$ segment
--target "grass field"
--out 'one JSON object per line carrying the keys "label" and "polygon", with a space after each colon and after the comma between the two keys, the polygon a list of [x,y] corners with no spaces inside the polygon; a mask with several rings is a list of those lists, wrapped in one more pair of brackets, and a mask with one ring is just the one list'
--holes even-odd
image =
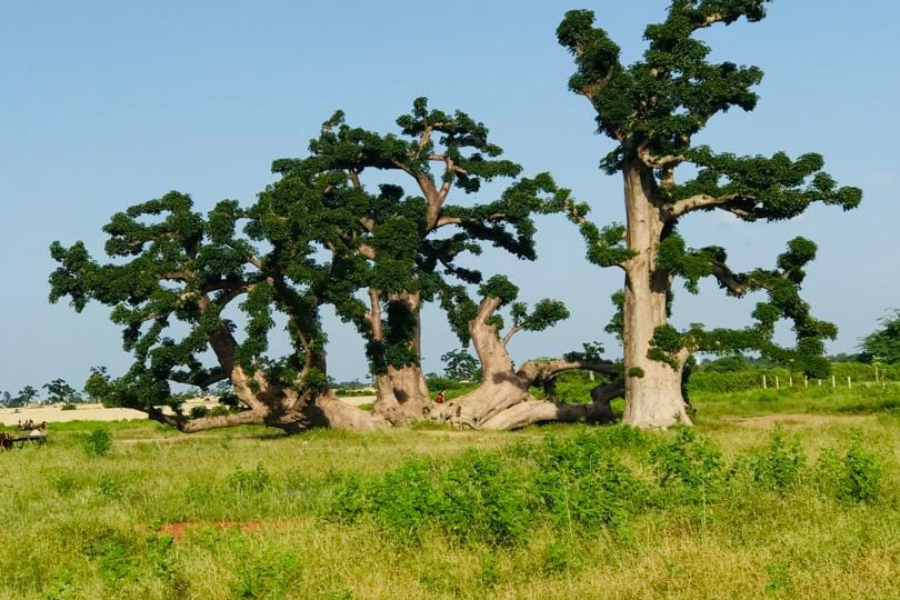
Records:
{"label": "grass field", "polygon": [[[0,599],[197,598],[395,599],[456,598],[546,599],[637,598],[729,599],[733,598],[900,599],[900,395],[895,390],[809,390],[697,396],[695,437],[677,432],[639,434],[622,428],[543,427],[512,433],[487,433],[418,427],[367,435],[324,431],[288,438],[268,430],[250,428],[185,436],[148,422],[70,423],[52,426],[49,446],[0,453]],[[112,448],[104,454],[103,434],[89,435],[100,427],[112,433]]]}

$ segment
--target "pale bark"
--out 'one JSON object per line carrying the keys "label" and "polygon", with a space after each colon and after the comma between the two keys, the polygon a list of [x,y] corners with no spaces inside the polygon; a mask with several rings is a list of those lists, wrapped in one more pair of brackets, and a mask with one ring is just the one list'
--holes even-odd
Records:
{"label": "pale bark", "polygon": [[672,278],[670,274],[656,268],[657,252],[665,225],[660,207],[653,203],[655,184],[652,170],[636,163],[625,166],[625,191],[627,218],[627,247],[635,252],[634,256],[623,264],[626,272],[623,312],[623,326],[626,410],[622,421],[626,424],[647,429],[666,428],[679,424],[691,424],[681,390],[681,357],[677,369],[668,364],[648,358],[655,329],[667,323],[667,304]]}
{"label": "pale bark", "polygon": [[[420,364],[416,363],[400,367],[388,366],[387,372],[376,376],[376,401],[372,412],[382,416],[393,424],[401,424],[422,418],[430,405],[430,396],[425,377]],[[417,293],[391,294],[389,301],[401,303],[409,311],[413,321],[413,331],[409,343],[410,348],[417,358],[421,356],[421,328],[420,321],[421,295]],[[383,341],[382,316],[380,295],[377,290],[370,290],[370,317],[373,339],[377,341]]]}
{"label": "pale bark", "polygon": [[610,422],[614,417],[608,401],[622,393],[617,385],[599,386],[592,395],[592,401],[585,403],[558,403],[551,400],[536,400],[529,391],[532,386],[541,384],[568,370],[591,370],[612,375],[616,374],[614,367],[607,363],[573,360],[529,361],[516,371],[506,348],[507,338],[500,340],[496,325],[489,324],[489,320],[500,305],[499,299],[489,297],[482,302],[476,317],[468,324],[471,337],[482,366],[482,381],[480,386],[471,392],[446,405],[433,407],[431,414],[432,419],[474,429],[501,430],[517,429],[532,424],[551,421],[576,422]]}
{"label": "pale bark", "polygon": [[[249,371],[236,361],[237,342],[225,322],[208,337],[208,342],[219,363],[218,379],[231,381],[233,392],[245,409],[225,415],[191,418],[181,413],[167,414],[155,406],[147,410],[150,419],[173,426],[186,433],[245,425],[263,425],[280,429],[288,433],[295,433],[318,427],[323,427],[369,431],[389,426],[384,418],[342,402],[328,389],[319,391],[311,389],[306,385],[307,378],[314,370],[323,376],[327,373],[326,356],[319,342],[312,342],[307,336],[319,326],[317,313],[312,312],[289,316],[291,323],[297,328],[299,345],[296,350],[304,359],[301,371],[293,384],[270,381],[261,368]],[[210,305],[210,298],[204,294],[199,301],[200,310],[206,310]]]}
{"label": "pale bark", "polygon": [[280,429],[290,434],[317,428],[331,428],[361,431],[373,431],[388,427],[389,423],[382,417],[362,410],[338,399],[330,389],[319,393],[308,390],[300,391],[277,384],[270,384],[258,373],[255,379],[262,382],[259,391],[248,396],[248,388],[239,383],[234,386],[236,394],[246,409],[225,415],[191,418],[181,414],[168,414],[155,407],[148,410],[148,415],[151,419],[175,427],[181,432],[188,433],[246,425],[262,425]]}

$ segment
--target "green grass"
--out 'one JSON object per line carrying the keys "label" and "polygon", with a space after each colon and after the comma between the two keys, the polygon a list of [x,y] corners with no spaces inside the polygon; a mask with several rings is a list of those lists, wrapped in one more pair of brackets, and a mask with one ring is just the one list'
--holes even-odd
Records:
{"label": "green grass", "polygon": [[[617,457],[649,490],[607,524],[580,525],[532,498],[526,535],[501,543],[489,537],[467,539],[431,519],[410,537],[391,527],[407,518],[389,505],[410,506],[404,488],[410,459],[424,459],[428,476],[439,479],[467,457],[496,457],[502,473],[519,472],[518,486],[551,472],[545,437],[549,432],[563,443],[585,433],[582,428],[556,425],[511,433],[470,432],[420,426],[373,434],[321,431],[289,438],[257,427],[187,436],[148,422],[52,424],[49,446],[0,453],[0,599],[177,598],[214,599],[263,598],[331,599],[530,598],[691,598],[900,598],[900,412],[891,391],[861,390],[817,390],[694,396],[698,435],[721,453],[722,481],[713,489],[659,485],[658,448],[668,448],[675,433],[652,433],[630,441],[612,431],[601,450]],[[877,455],[884,476],[879,493],[865,503],[840,499],[814,466],[829,448],[845,448],[853,430],[859,430],[865,449]],[[769,450],[774,426],[781,421],[786,439],[797,440],[808,465],[791,488],[781,489],[764,484],[752,462]],[[334,499],[353,476],[370,483],[398,482],[353,519],[334,518]],[[115,441],[107,456],[89,456],[83,441],[97,427],[107,427]],[[460,503],[477,497],[485,489],[452,477],[443,489]],[[198,524],[177,541],[167,534],[166,524],[189,521]],[[217,527],[215,521],[259,521],[265,526],[248,529]]]}

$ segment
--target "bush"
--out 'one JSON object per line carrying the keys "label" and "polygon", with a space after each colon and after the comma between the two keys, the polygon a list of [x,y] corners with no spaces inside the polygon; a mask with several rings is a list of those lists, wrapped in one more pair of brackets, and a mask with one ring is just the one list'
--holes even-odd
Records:
{"label": "bush", "polygon": [[609,439],[605,435],[591,434],[584,431],[572,439],[559,440],[551,436],[546,437],[544,452],[538,457],[539,469],[535,479],[538,493],[558,524],[571,531],[575,528],[579,530],[594,531],[603,525],[623,526],[629,522],[632,514],[640,505],[642,485],[610,449]]}
{"label": "bush", "polygon": [[86,453],[91,456],[104,456],[108,455],[112,448],[112,444],[113,440],[111,432],[105,428],[97,428],[87,435],[83,442],[83,447]]}
{"label": "bush", "polygon": [[524,482],[511,467],[502,464],[498,455],[470,451],[454,461],[442,475],[441,482],[445,505],[441,518],[445,529],[460,539],[469,540],[480,540],[507,545],[525,539],[534,514],[532,509],[533,501]]}
{"label": "bush", "polygon": [[672,497],[688,503],[705,503],[713,499],[724,478],[724,473],[720,453],[709,441],[697,437],[691,429],[682,427],[677,430],[675,438],[670,442],[653,449],[650,459],[656,468],[659,485],[668,490],[663,497],[667,499]]}
{"label": "bush", "polygon": [[436,484],[431,461],[424,459],[411,459],[395,469],[387,473],[371,487],[371,508],[377,520],[401,537],[415,536],[436,517],[440,516],[445,506],[444,497]]}
{"label": "bush", "polygon": [[371,514],[375,520],[402,541],[416,541],[428,527],[437,527],[465,543],[482,541],[494,544],[509,545],[526,537],[533,516],[532,501],[524,478],[502,463],[496,454],[470,451],[446,465],[423,459],[411,459],[379,478],[365,482],[357,473],[347,476],[332,498],[331,515],[345,522],[351,522],[364,514]]}
{"label": "bush", "polygon": [[245,470],[240,467],[228,478],[228,482],[231,487],[240,494],[258,493],[267,489],[272,483],[271,477],[266,469],[259,463],[254,470]]}
{"label": "bush", "polygon": [[798,439],[788,442],[785,437],[781,427],[777,425],[772,434],[769,450],[764,453],[757,455],[752,459],[751,466],[754,481],[758,482],[771,489],[784,490],[794,487],[798,482],[806,465],[806,461]]}
{"label": "bush", "polygon": [[831,489],[838,500],[845,501],[866,502],[876,498],[880,490],[883,477],[883,469],[877,457],[863,447],[862,433],[858,430],[854,430],[842,454],[832,449],[825,450],[820,458],[817,468],[820,483]]}

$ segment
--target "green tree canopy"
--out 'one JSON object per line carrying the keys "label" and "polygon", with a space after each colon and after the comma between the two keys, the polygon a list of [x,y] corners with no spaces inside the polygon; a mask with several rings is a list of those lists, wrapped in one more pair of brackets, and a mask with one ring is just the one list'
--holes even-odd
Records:
{"label": "green tree canopy", "polygon": [[900,363],[900,310],[895,309],[892,313],[880,319],[881,327],[863,339],[861,347],[867,360],[892,364]]}
{"label": "green tree canopy", "polygon": [[[398,389],[411,379],[385,380],[397,370],[415,368],[422,383],[419,312],[422,303],[453,297],[456,287],[481,283],[481,271],[460,265],[459,259],[463,254],[479,255],[487,244],[529,261],[535,258],[533,215],[555,209],[567,193],[558,189],[548,173],[529,178],[521,177],[522,166],[502,158],[503,150],[490,140],[487,127],[460,110],[451,113],[429,108],[425,98],[416,99],[411,112],[398,117],[396,132],[381,133],[349,125],[340,111],[323,124],[321,136],[311,141],[307,157],[276,160],[272,169],[281,177],[262,197],[294,205],[305,201],[296,191],[295,182],[328,176],[347,202],[340,207],[341,219],[329,220],[316,214],[323,206],[305,207],[317,241],[361,277],[357,282],[370,291],[365,301],[349,295],[334,303],[340,316],[354,323],[367,340],[367,351],[382,399],[390,386],[403,397],[422,390]],[[496,196],[487,194],[483,186],[499,179],[509,182]],[[461,195],[460,202],[451,202],[454,192]],[[428,404],[427,392],[421,400]]]}
{"label": "green tree canopy", "polygon": [[[791,241],[774,268],[737,273],[728,266],[726,250],[717,246],[691,248],[679,232],[680,222],[690,213],[719,210],[747,222],[774,222],[797,217],[815,202],[851,210],[862,201],[860,188],[839,186],[824,170],[822,156],[811,152],[792,158],[782,151],[766,156],[743,156],[715,150],[694,140],[715,116],[734,108],[753,111],[759,99],[754,89],[763,78],[760,68],[710,59],[711,49],[697,34],[715,25],[729,25],[741,19],[756,23],[765,16],[767,0],[680,0],[670,2],[663,21],[645,27],[646,48],[642,58],[631,64],[622,63],[620,49],[605,30],[595,26],[594,12],[582,10],[569,11],[557,30],[559,42],[573,54],[576,69],[569,81],[570,90],[588,99],[596,113],[597,130],[612,140],[613,148],[600,162],[607,174],[621,174],[625,184],[626,222],[599,227],[587,218],[589,205],[564,198],[562,207],[580,230],[588,245],[588,259],[603,267],[620,267],[626,274],[624,293],[615,300],[623,310],[612,326],[624,336],[626,371],[645,374],[644,381],[634,380],[628,384],[626,419],[637,418],[646,426],[665,426],[677,412],[683,422],[688,420],[678,401],[677,375],[654,366],[648,359],[679,369],[695,351],[728,353],[751,349],[819,377],[827,368],[823,340],[836,337],[835,326],[815,319],[800,294],[807,264],[815,257],[816,245],[799,237]],[[755,325],[740,331],[708,330],[699,324],[679,333],[668,324],[674,280],[681,279],[690,293],[697,293],[700,279],[713,278],[729,295],[740,297],[758,291],[768,296],[754,310]],[[798,340],[796,348],[781,347],[772,341],[776,322],[783,319],[792,323]],[[665,408],[652,398],[669,398]],[[670,393],[658,394],[663,384]]]}
{"label": "green tree canopy", "polygon": [[[206,215],[195,211],[190,197],[176,191],[115,214],[103,230],[108,236],[105,250],[111,261],[102,263],[93,259],[81,241],[68,248],[54,242],[50,253],[60,265],[51,276],[51,302],[67,297],[78,312],[91,300],[111,307],[111,319],[122,327],[123,347],[135,356],[128,373],[114,380],[97,370],[91,380],[91,393],[114,403],[147,411],[154,418],[188,429],[258,421],[288,429],[307,427],[320,416],[309,412],[326,386],[325,339],[319,319],[319,307],[334,296],[342,298],[355,283],[351,264],[318,261],[307,210],[312,206],[342,206],[346,190],[326,175],[294,182],[295,191],[305,202],[284,204],[265,194],[247,210],[234,201],[221,201]],[[180,412],[180,399],[172,392],[172,383],[206,388],[221,381],[230,381],[245,410],[227,417],[191,420]],[[291,351],[278,357],[270,353],[270,338],[278,316],[285,322]],[[341,219],[340,211],[317,210],[316,219]],[[167,405],[175,415],[160,409]]]}

